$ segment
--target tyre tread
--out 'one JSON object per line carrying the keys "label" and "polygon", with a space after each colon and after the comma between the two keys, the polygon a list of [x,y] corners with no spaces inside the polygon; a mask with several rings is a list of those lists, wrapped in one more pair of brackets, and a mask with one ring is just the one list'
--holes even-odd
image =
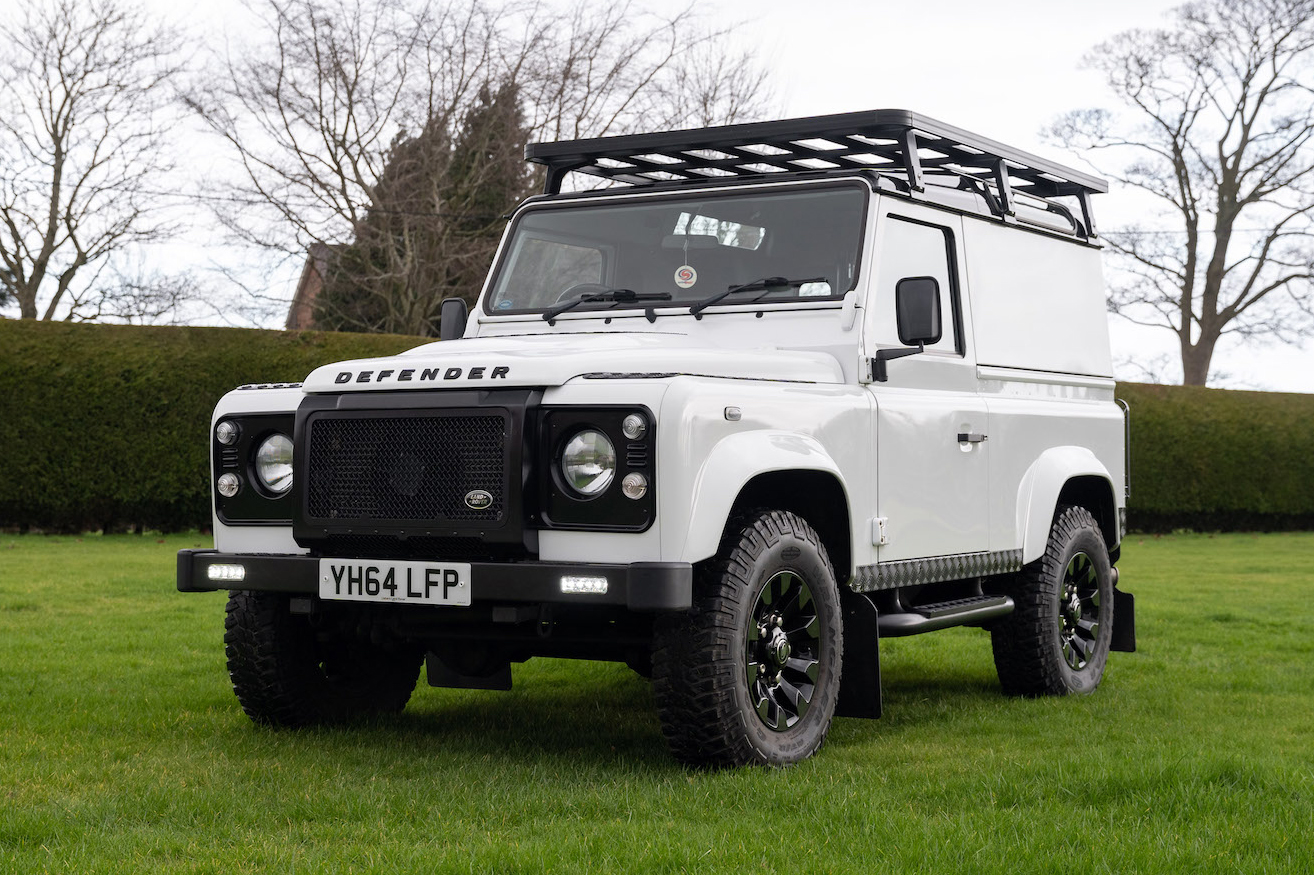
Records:
{"label": "tyre tread", "polygon": [[231,590],[226,608],[224,641],[227,665],[234,692],[245,713],[257,724],[290,728],[344,720],[363,713],[394,713],[403,710],[413,691],[421,663],[419,657],[396,654],[384,663],[382,675],[369,688],[352,690],[338,689],[323,677],[307,650],[313,643],[313,632],[295,626],[284,599],[276,594]]}
{"label": "tyre tread", "polygon": [[[819,536],[805,521],[790,512],[758,509],[737,516],[727,528],[728,534],[716,559],[698,566],[692,613],[660,617],[655,627],[652,682],[662,729],[674,757],[688,765],[705,766],[764,764],[771,762],[737,727],[740,716],[734,697],[735,675],[743,669],[736,648],[735,596],[749,588],[756,559],[788,535],[813,545],[833,577],[833,569]],[[824,743],[831,722],[828,717],[815,742],[804,756],[809,756]],[[827,632],[838,646],[842,644],[837,611]]]}
{"label": "tyre tread", "polygon": [[1058,595],[1050,590],[1050,582],[1060,578],[1064,570],[1063,555],[1067,545],[1082,532],[1091,532],[1104,543],[1098,523],[1086,508],[1074,504],[1058,508],[1044,552],[1040,558],[1026,565],[1016,576],[1008,591],[1014,600],[1014,611],[993,628],[991,639],[994,660],[1003,691],[1006,695],[1029,697],[1066,695],[1071,692],[1059,663],[1051,655],[1050,638],[1053,634],[1051,602]]}

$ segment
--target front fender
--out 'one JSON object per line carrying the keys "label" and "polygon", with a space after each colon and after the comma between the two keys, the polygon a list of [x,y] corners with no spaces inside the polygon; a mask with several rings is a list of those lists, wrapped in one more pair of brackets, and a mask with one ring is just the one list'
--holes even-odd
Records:
{"label": "front fender", "polygon": [[1087,476],[1097,477],[1108,483],[1111,495],[1113,491],[1113,480],[1107,469],[1091,450],[1077,446],[1061,446],[1045,450],[1023,476],[1019,488],[1017,506],[1017,531],[1023,532],[1023,563],[1029,563],[1041,557],[1044,553],[1058,500],[1064,485],[1074,477]]}
{"label": "front fender", "polygon": [[848,494],[839,467],[818,441],[810,436],[778,430],[757,430],[727,436],[716,443],[703,462],[694,481],[694,487],[686,498],[690,502],[689,523],[679,557],[681,561],[697,562],[712,556],[717,552],[724,527],[736,499],[746,484],[760,474],[783,471],[817,471],[831,474]]}

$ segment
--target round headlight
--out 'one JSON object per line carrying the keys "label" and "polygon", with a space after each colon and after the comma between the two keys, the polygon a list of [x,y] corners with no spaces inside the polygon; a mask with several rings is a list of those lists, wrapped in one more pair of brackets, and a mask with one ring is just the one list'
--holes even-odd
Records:
{"label": "round headlight", "polygon": [[215,438],[221,445],[230,446],[236,442],[240,432],[239,426],[234,422],[229,420],[225,420],[218,423],[215,429]]}
{"label": "round headlight", "polygon": [[262,485],[271,492],[281,495],[291,489],[293,474],[292,460],[293,446],[291,439],[281,434],[274,434],[264,440],[257,451],[255,465],[257,477]]}
{"label": "round headlight", "polygon": [[613,480],[616,469],[616,454],[612,443],[606,435],[599,431],[590,429],[577,433],[567,443],[561,459],[561,472],[567,485],[579,494],[586,496],[596,496],[606,490]]}

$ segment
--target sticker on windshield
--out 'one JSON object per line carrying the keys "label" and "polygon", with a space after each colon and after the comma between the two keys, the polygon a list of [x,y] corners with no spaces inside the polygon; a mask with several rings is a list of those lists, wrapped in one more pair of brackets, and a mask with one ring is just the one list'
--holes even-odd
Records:
{"label": "sticker on windshield", "polygon": [[677,286],[686,289],[692,287],[697,281],[697,272],[692,266],[684,265],[675,270],[674,279]]}

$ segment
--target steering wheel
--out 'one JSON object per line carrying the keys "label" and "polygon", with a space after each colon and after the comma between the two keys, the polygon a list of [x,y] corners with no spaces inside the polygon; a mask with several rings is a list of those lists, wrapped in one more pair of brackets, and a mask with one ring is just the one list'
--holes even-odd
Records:
{"label": "steering wheel", "polygon": [[609,291],[611,287],[603,284],[585,282],[587,283],[579,283],[569,287],[559,294],[554,303],[561,303],[571,298],[590,294],[594,294]]}

